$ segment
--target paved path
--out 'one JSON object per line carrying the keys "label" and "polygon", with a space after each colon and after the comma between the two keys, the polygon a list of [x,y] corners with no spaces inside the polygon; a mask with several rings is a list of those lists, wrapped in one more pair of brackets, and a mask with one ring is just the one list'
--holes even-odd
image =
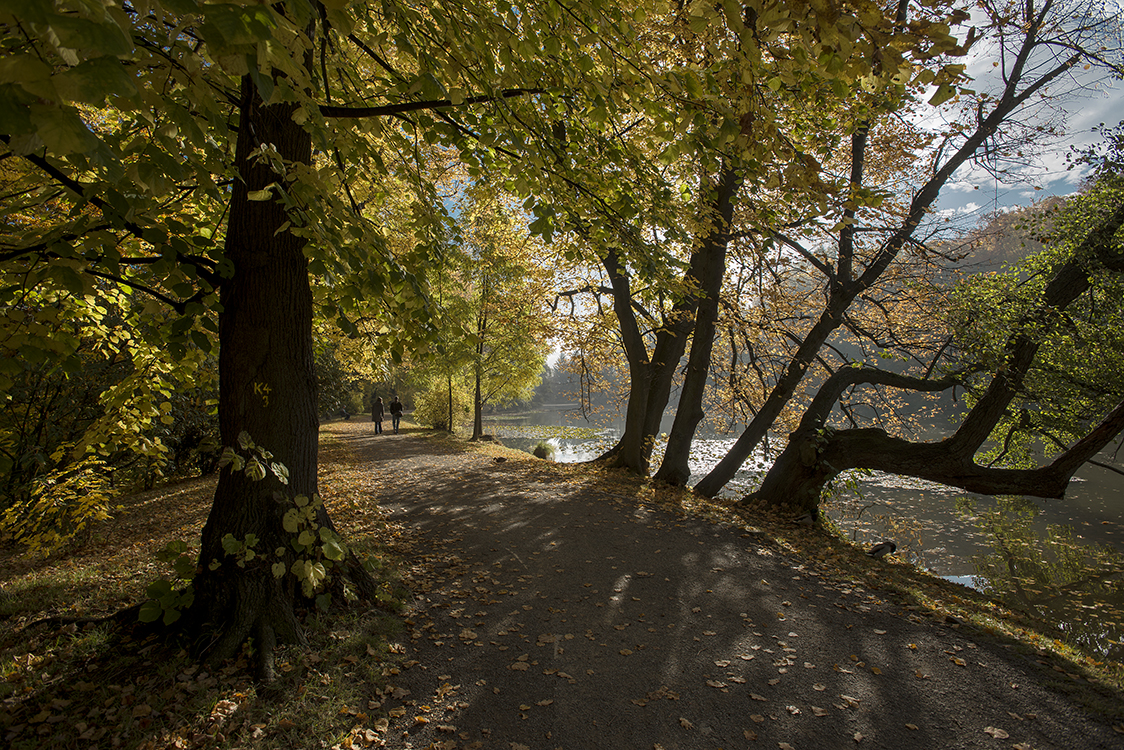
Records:
{"label": "paved path", "polygon": [[533,461],[511,460],[501,463],[412,435],[374,437],[352,431],[348,439],[363,458],[380,467],[370,491],[397,522],[416,535],[418,575],[404,643],[406,663],[381,707],[392,711],[388,747],[537,749],[820,748],[1124,748],[1124,736],[1047,686],[1052,673],[1006,646],[898,608],[874,592],[830,582],[751,534],[645,507],[585,478]]}

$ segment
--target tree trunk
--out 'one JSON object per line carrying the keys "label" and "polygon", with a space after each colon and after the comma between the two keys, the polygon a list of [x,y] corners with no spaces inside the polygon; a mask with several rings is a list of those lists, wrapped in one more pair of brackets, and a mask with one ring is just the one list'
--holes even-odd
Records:
{"label": "tree trunk", "polygon": [[309,164],[311,157],[311,138],[291,120],[293,105],[265,106],[249,75],[242,80],[241,118],[235,157],[241,179],[234,184],[225,251],[235,270],[221,290],[220,339],[220,433],[223,446],[236,446],[243,431],[289,469],[290,484],[286,488],[271,472],[263,481],[252,481],[242,472],[225,470],[221,473],[212,509],[202,534],[199,575],[195,578],[193,614],[209,641],[208,659],[217,661],[231,657],[248,636],[267,644],[277,639],[301,642],[303,638],[294,613],[296,583],[293,577],[274,578],[265,557],[240,569],[226,554],[221,541],[228,533],[241,540],[251,533],[260,540],[257,553],[289,546],[281,521],[287,507],[273,495],[317,494],[317,416],[311,333],[312,300],[303,248],[304,240],[291,233],[276,231],[288,219],[284,207],[277,201],[249,201],[247,192],[261,189],[279,178],[265,164],[250,162],[250,152],[262,144],[272,144],[284,159]]}
{"label": "tree trunk", "polygon": [[[624,432],[618,444],[597,459],[607,461],[610,465],[623,467],[643,476],[649,474],[651,453],[670,394],[675,372],[683,355],[699,301],[698,292],[687,293],[664,319],[662,327],[656,332],[655,343],[650,357],[633,310],[630,281],[613,250],[602,260],[612,284],[615,311],[620,326],[630,373],[630,389]],[[693,253],[685,278],[688,287],[697,286],[704,263],[705,251],[701,248]]]}
{"label": "tree trunk", "polygon": [[734,204],[740,181],[733,169],[726,167],[720,177],[714,202],[716,215],[714,226],[704,242],[699,278],[699,300],[688,364],[678,406],[662,464],[655,478],[673,485],[685,485],[690,477],[689,458],[692,444],[697,426],[704,416],[702,401],[706,388],[718,314],[718,302],[725,270],[725,261]]}
{"label": "tree trunk", "polygon": [[[249,636],[256,640],[263,678],[272,677],[272,644],[279,641],[303,643],[304,639],[294,608],[301,594],[295,575],[274,576],[270,566],[280,560],[288,569],[295,557],[282,521],[291,497],[317,495],[318,416],[311,333],[313,304],[302,237],[279,229],[289,218],[282,204],[273,200],[250,201],[247,194],[282,179],[263,163],[250,160],[252,150],[269,143],[285,161],[307,164],[311,161],[311,136],[292,120],[293,104],[265,105],[248,75],[242,79],[240,124],[235,158],[239,179],[234,182],[225,252],[235,270],[221,288],[219,420],[222,445],[235,447],[242,432],[274,456],[267,463],[277,462],[289,469],[287,487],[268,469],[264,480],[254,481],[241,471],[222,470],[209,517],[202,533],[198,575],[194,580],[195,599],[184,623],[194,631],[200,651],[212,664],[232,656]],[[242,542],[251,534],[256,537],[255,558],[240,566],[224,550],[223,539],[229,535]],[[349,568],[362,593],[374,593],[369,578],[354,559]],[[331,522],[321,505],[316,524],[331,528]],[[277,559],[275,549],[287,551]]]}

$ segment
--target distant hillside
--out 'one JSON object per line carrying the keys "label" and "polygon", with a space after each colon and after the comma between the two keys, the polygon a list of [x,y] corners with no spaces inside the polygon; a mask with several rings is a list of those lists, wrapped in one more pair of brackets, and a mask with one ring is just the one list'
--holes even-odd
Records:
{"label": "distant hillside", "polygon": [[975,273],[995,271],[1043,249],[1043,245],[1032,237],[1030,232],[1023,228],[1034,215],[1051,210],[1062,204],[1064,198],[1054,196],[1043,200],[1030,206],[1007,212],[998,212],[983,220],[978,228],[967,238],[970,251],[958,265],[959,270]]}

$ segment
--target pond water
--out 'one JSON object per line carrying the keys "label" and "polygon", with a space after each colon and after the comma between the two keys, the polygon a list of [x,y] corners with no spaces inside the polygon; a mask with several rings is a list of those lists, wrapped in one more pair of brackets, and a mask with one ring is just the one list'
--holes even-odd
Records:
{"label": "pond water", "polygon": [[[843,533],[864,546],[888,538],[899,545],[899,557],[950,580],[983,590],[1016,606],[1050,616],[1093,652],[1114,659],[1124,658],[1124,572],[1119,565],[1124,548],[1124,475],[1088,464],[1075,477],[1064,500],[1031,499],[1001,500],[913,478],[873,473],[843,482],[822,507]],[[509,446],[530,452],[539,441],[551,445],[556,462],[590,461],[615,444],[624,426],[619,421],[597,428],[570,409],[557,408],[528,414],[486,418],[485,429]],[[711,435],[696,439],[690,460],[693,481],[699,480],[726,452],[736,437]],[[720,495],[734,500],[754,488],[767,464],[763,454],[754,455]],[[994,565],[997,549],[1003,553],[1002,571]],[[653,466],[658,466],[663,446],[657,446]],[[1102,462],[1114,463],[1114,456],[1100,456]],[[1090,586],[1075,585],[1087,580]]]}

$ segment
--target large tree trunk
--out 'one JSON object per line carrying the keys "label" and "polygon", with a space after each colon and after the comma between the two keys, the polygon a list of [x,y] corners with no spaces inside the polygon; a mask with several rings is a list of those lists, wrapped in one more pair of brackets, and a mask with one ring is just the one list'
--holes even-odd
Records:
{"label": "large tree trunk", "polygon": [[[239,132],[235,157],[239,179],[234,184],[225,250],[234,270],[221,289],[219,428],[223,446],[238,447],[240,434],[246,432],[254,443],[274,455],[266,464],[277,462],[289,469],[287,486],[270,470],[257,482],[241,471],[223,469],[201,541],[199,572],[194,581],[195,599],[185,623],[195,631],[202,654],[212,663],[231,657],[249,636],[257,641],[263,678],[271,677],[272,646],[277,640],[304,642],[294,608],[302,594],[295,575],[273,576],[271,565],[284,561],[287,571],[295,557],[282,521],[293,496],[317,494],[318,417],[311,334],[312,302],[303,238],[279,229],[289,218],[282,204],[274,200],[250,201],[247,194],[282,179],[263,162],[250,160],[252,150],[269,143],[285,161],[307,164],[312,160],[310,135],[292,120],[293,104],[265,105],[249,76],[242,80]],[[242,542],[251,534],[256,537],[255,558],[241,566],[224,550],[223,539],[229,535]],[[362,593],[371,593],[369,578],[353,559],[349,569]],[[323,507],[318,510],[317,525],[332,527]],[[287,551],[279,558],[274,554],[279,547]]]}
{"label": "large tree trunk", "polygon": [[662,464],[655,478],[673,485],[685,485],[690,476],[689,461],[691,447],[698,424],[704,417],[702,401],[706,388],[718,314],[719,295],[725,271],[725,262],[734,204],[740,181],[732,168],[727,167],[723,171],[716,188],[714,225],[704,242],[698,280],[700,301],[697,309],[691,348],[685,377],[678,406]]}
{"label": "large tree trunk", "polygon": [[242,80],[241,116],[235,157],[240,177],[234,184],[225,251],[235,270],[221,290],[220,339],[220,430],[223,446],[236,446],[243,431],[289,469],[290,486],[286,487],[270,472],[262,481],[253,481],[242,472],[222,470],[210,516],[203,530],[193,614],[211,644],[207,654],[212,661],[229,658],[249,635],[267,645],[279,637],[300,642],[302,635],[294,613],[296,582],[292,576],[274,577],[265,556],[240,568],[223,550],[222,539],[229,534],[242,541],[251,533],[259,539],[257,553],[290,547],[281,522],[288,505],[275,499],[275,494],[312,496],[317,493],[317,414],[311,332],[312,300],[302,239],[289,232],[276,233],[288,217],[278,201],[249,201],[247,192],[262,189],[280,178],[262,162],[251,163],[250,152],[263,144],[271,144],[284,159],[304,164],[311,161],[311,138],[292,119],[293,105],[265,106],[249,75]]}
{"label": "large tree trunk", "polygon": [[[615,311],[620,325],[630,376],[630,389],[624,433],[616,445],[597,460],[628,469],[643,476],[649,474],[651,454],[670,395],[676,369],[686,349],[686,344],[694,322],[694,314],[699,302],[699,294],[693,291],[685,294],[666,316],[655,337],[655,343],[650,357],[633,310],[630,281],[626,269],[622,268],[615,251],[610,251],[603,260],[612,284]],[[701,248],[692,254],[685,280],[688,288],[696,287],[708,254]]]}

